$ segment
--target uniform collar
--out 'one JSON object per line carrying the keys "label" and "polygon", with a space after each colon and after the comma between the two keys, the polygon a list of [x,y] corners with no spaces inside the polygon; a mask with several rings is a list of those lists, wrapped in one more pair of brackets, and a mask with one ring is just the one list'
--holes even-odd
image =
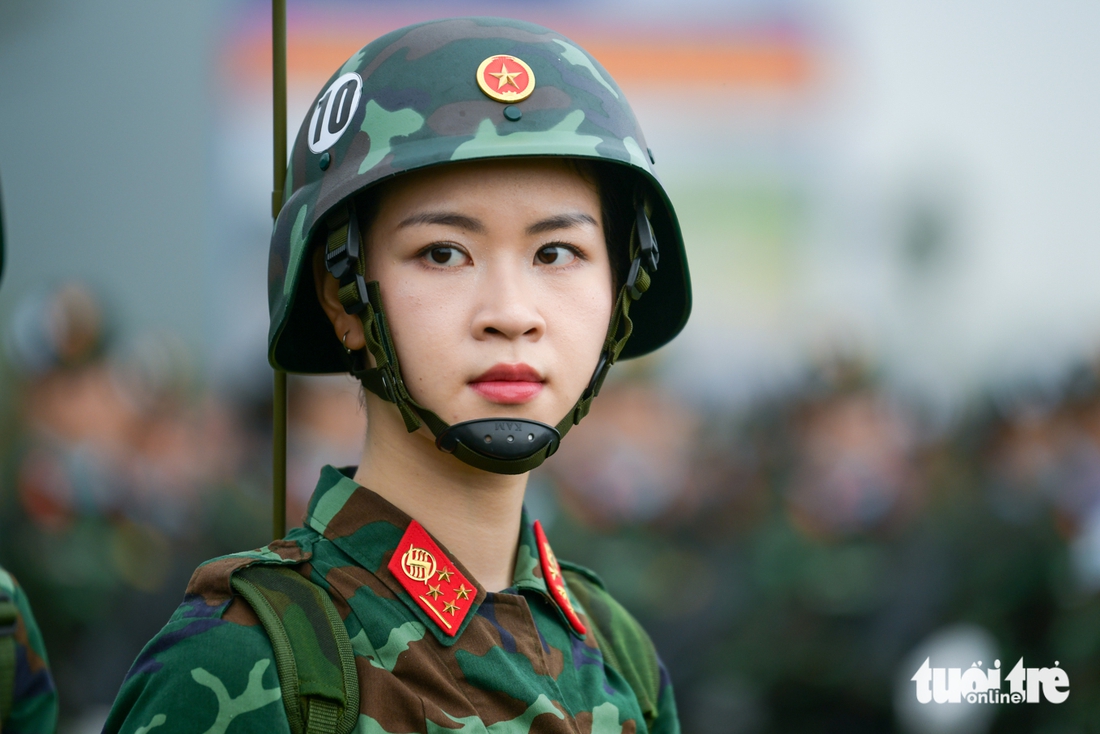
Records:
{"label": "uniform collar", "polygon": [[538,520],[532,523],[524,507],[514,575],[514,586],[518,589],[528,589],[541,593],[550,599],[567,627],[578,636],[584,637],[587,631],[586,626],[574,608],[561,568]]}
{"label": "uniform collar", "polygon": [[[334,544],[358,564],[372,573],[430,629],[441,644],[448,646],[456,641],[487,597],[487,592],[449,551],[413,519],[379,495],[351,480],[354,468],[337,469],[327,465],[322,471],[307,511],[306,524]],[[531,524],[525,510],[522,519],[512,587],[542,594],[552,601],[564,624],[576,634],[583,636],[586,630],[573,608],[554,555],[537,521]]]}

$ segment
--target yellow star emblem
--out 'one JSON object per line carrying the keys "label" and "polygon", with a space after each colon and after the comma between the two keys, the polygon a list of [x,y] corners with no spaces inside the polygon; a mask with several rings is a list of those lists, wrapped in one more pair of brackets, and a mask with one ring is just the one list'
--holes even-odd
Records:
{"label": "yellow star emblem", "polygon": [[439,597],[442,593],[439,585],[433,586],[429,585],[429,591],[425,593],[434,599]]}
{"label": "yellow star emblem", "polygon": [[444,612],[450,613],[453,617],[458,608],[456,604],[450,601],[444,603]]}
{"label": "yellow star emblem", "polygon": [[438,572],[438,578],[443,581],[448,581],[453,573],[453,572],[446,568]]}
{"label": "yellow star emblem", "polygon": [[[481,91],[493,100],[507,104],[514,104],[531,96],[535,88],[535,74],[531,67],[521,59],[514,56],[497,54],[484,59],[478,67],[476,74],[476,82]],[[489,71],[490,67],[497,67],[498,71]]]}
{"label": "yellow star emblem", "polygon": [[497,78],[498,82],[497,90],[500,91],[506,86],[510,85],[514,87],[518,90],[519,88],[514,79],[520,74],[523,73],[523,69],[513,72],[509,71],[506,64],[502,59],[501,72],[488,72],[493,76]]}
{"label": "yellow star emblem", "polygon": [[456,597],[460,599],[468,599],[469,595],[472,590],[465,587],[462,583],[456,591]]}

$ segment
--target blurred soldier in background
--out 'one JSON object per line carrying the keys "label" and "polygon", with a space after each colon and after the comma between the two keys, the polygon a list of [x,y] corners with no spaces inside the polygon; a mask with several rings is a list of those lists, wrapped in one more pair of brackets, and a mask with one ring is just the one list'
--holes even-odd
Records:
{"label": "blurred soldier in background", "polygon": [[[43,639],[32,612],[27,596],[13,576],[0,568],[0,730],[17,734],[49,734],[55,730],[58,716],[58,696],[50,671]],[[0,283],[3,277],[5,250],[2,195],[0,190]]]}
{"label": "blurred soldier in background", "polygon": [[63,714],[82,713],[92,717],[112,699],[118,680],[143,642],[159,628],[158,614],[168,614],[178,602],[178,589],[201,558],[236,546],[244,536],[262,541],[265,505],[260,496],[238,480],[253,432],[238,424],[237,405],[191,395],[187,354],[171,335],[145,334],[120,347],[109,313],[95,293],[82,283],[70,282],[34,290],[17,302],[4,342],[9,382],[17,388],[2,452],[3,511],[0,515],[0,547],[9,566],[39,600],[39,620],[49,636],[58,687],[66,691]]}

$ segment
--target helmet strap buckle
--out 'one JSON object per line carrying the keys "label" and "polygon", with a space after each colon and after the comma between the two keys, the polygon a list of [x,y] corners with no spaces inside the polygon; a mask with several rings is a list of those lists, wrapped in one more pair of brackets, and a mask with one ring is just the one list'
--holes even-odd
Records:
{"label": "helmet strap buckle", "polygon": [[596,368],[588,385],[582,394],[581,401],[589,400],[597,396],[608,373],[611,365],[611,356],[608,350],[605,349],[601,354]]}
{"label": "helmet strap buckle", "polygon": [[335,219],[330,221],[325,254],[326,270],[340,283],[339,298],[346,312],[350,314],[359,314],[367,304],[367,291],[364,273],[365,269],[361,257],[361,241],[358,220],[353,205],[349,202],[345,208],[339,210]]}
{"label": "helmet strap buckle", "polygon": [[632,260],[625,287],[634,301],[639,300],[644,292],[645,288],[640,285],[639,280],[645,280],[641,266],[641,257],[637,257]]}
{"label": "helmet strap buckle", "polygon": [[390,375],[388,370],[381,370],[381,379],[383,388],[386,394],[388,401],[395,404],[399,402],[395,388],[394,381]]}
{"label": "helmet strap buckle", "polygon": [[659,260],[659,252],[654,232],[646,212],[645,202],[639,199],[636,205],[635,237],[631,250],[635,255],[631,262],[626,281],[624,285],[632,300],[638,301],[650,285],[650,273],[656,272]]}
{"label": "helmet strap buckle", "polygon": [[646,211],[646,204],[640,200],[636,206],[636,226],[638,237],[639,257],[647,270],[651,273],[658,271],[659,252],[654,231]]}

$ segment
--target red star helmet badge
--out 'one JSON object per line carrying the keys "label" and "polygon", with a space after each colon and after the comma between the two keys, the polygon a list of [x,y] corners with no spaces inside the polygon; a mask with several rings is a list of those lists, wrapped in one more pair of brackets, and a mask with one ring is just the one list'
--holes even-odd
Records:
{"label": "red star helmet badge", "polygon": [[544,578],[552,597],[564,614],[575,631],[582,636],[586,634],[587,629],[574,608],[568,596],[566,589],[566,583],[555,555],[549,544],[540,522],[536,520],[533,525],[537,543],[539,548],[540,563]]}
{"label": "red star helmet badge", "polygon": [[477,596],[477,587],[459,571],[457,567],[432,539],[425,529],[413,519],[394,552],[388,566],[389,570],[422,610],[448,635],[454,636],[461,627]]}
{"label": "red star helmet badge", "polygon": [[518,102],[530,96],[535,87],[535,77],[531,67],[519,58],[509,55],[495,55],[484,60],[478,68],[476,77],[479,88],[489,97],[499,102],[510,104]]}

